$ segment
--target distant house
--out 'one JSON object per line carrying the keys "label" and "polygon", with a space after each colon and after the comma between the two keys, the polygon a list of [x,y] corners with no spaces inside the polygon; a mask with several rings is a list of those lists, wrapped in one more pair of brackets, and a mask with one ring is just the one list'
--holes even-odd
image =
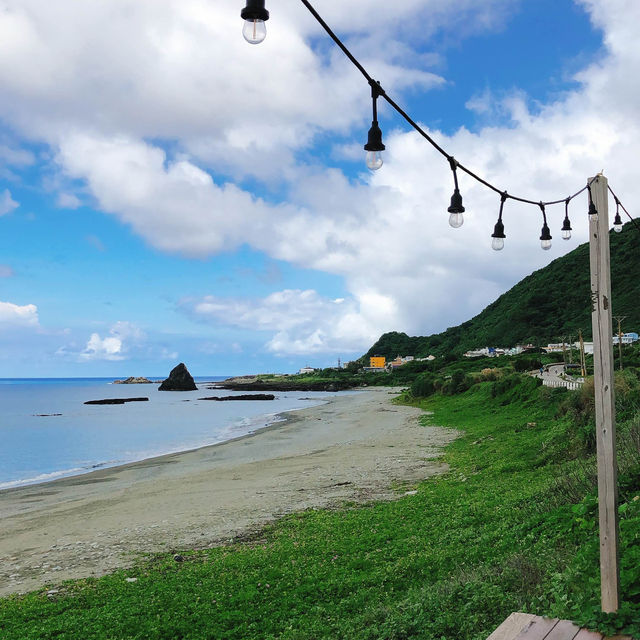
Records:
{"label": "distant house", "polygon": [[402,366],[408,362],[414,361],[414,356],[407,356],[403,357],[399,355],[392,361],[391,361],[386,365],[387,369],[392,370]]}
{"label": "distant house", "polygon": [[631,344],[634,342],[638,341],[639,337],[638,333],[632,332],[622,334],[622,338],[621,341],[618,335],[613,335],[613,344],[617,345],[620,341],[623,345],[627,344]]}
{"label": "distant house", "polygon": [[489,355],[489,349],[485,347],[485,348],[480,349],[470,350],[464,353],[464,357],[470,358],[474,358],[478,357],[487,356]]}
{"label": "distant house", "polygon": [[316,369],[308,366],[301,368],[298,373],[301,374],[305,374],[314,373]]}

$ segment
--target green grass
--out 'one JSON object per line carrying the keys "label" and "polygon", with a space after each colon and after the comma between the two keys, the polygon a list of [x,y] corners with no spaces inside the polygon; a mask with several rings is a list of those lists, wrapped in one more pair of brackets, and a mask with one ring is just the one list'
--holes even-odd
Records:
{"label": "green grass", "polygon": [[[599,615],[598,544],[595,499],[587,481],[580,500],[567,499],[569,470],[582,468],[580,443],[573,439],[569,414],[557,418],[557,406],[565,395],[525,383],[498,393],[492,383],[479,384],[460,396],[434,397],[420,405],[435,413],[422,419],[427,423],[464,429],[464,434],[447,448],[445,458],[452,471],[419,484],[417,493],[394,501],[325,511],[309,511],[282,519],[254,540],[206,551],[184,552],[185,562],[175,562],[171,555],[154,556],[134,568],[99,579],[64,583],[58,595],[48,598],[45,591],[0,600],[0,636],[5,640],[164,638],[169,639],[378,639],[479,640],[484,638],[514,610],[574,619],[609,631],[618,630],[640,638],[640,499],[632,477],[621,512],[621,538],[624,604],[618,616]],[[127,583],[125,577],[137,577],[137,582]]]}

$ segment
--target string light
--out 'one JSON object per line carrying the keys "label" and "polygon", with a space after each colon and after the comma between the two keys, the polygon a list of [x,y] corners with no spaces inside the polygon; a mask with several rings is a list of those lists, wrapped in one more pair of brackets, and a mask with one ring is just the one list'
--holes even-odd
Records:
{"label": "string light", "polygon": [[562,231],[562,238],[565,240],[569,240],[571,237],[571,233],[572,229],[570,223],[568,215],[568,206],[571,198],[567,198],[565,201],[565,217],[563,222]]}
{"label": "string light", "polygon": [[[504,228],[501,217],[504,201],[507,197],[523,203],[539,206],[542,210],[544,221],[541,238],[542,249],[548,250],[551,245],[551,237],[546,218],[545,206],[565,203],[565,216],[562,228],[562,237],[566,240],[570,240],[572,231],[568,215],[568,203],[587,189],[589,197],[589,221],[597,221],[598,212],[593,201],[590,185],[594,178],[585,186],[567,198],[543,202],[506,194],[507,193],[476,174],[468,168],[456,161],[389,96],[383,91],[378,82],[373,79],[362,65],[335,34],[308,0],[300,0],[304,5],[340,49],[366,79],[372,89],[373,111],[373,119],[365,149],[367,153],[367,166],[373,170],[379,169],[383,163],[381,152],[386,149],[382,141],[382,133],[377,121],[377,97],[383,97],[392,108],[420,135],[435,149],[449,161],[454,177],[455,187],[448,210],[450,214],[449,223],[454,228],[462,227],[464,208],[458,186],[457,173],[458,168],[483,185],[504,197],[501,201],[500,215],[492,236],[492,247],[496,250],[501,250],[504,245]],[[270,17],[263,0],[247,0],[246,6],[240,14],[245,21],[243,32],[246,39],[253,44],[261,43],[267,34],[264,22]],[[618,233],[622,228],[618,207],[621,207],[640,233],[640,227],[616,197],[617,210],[613,228]],[[615,195],[609,186],[609,191]]]}
{"label": "string light", "polygon": [[457,162],[453,156],[448,157],[454,180],[454,190],[448,210],[450,214],[449,219],[449,225],[453,228],[458,228],[462,226],[464,221],[463,214],[465,210],[462,200],[462,197],[459,191],[457,175]]}
{"label": "string light", "polygon": [[242,32],[245,40],[251,44],[260,44],[266,37],[266,27],[265,23],[269,18],[269,13],[265,7],[265,0],[247,0],[245,8],[241,12],[241,18],[245,21]]}
{"label": "string light", "polygon": [[540,238],[542,250],[550,250],[552,242],[552,237],[548,226],[546,217],[545,206],[541,201],[539,205],[543,215],[543,225]]}
{"label": "string light", "polygon": [[502,221],[502,216],[504,204],[508,196],[506,190],[501,196],[501,201],[498,220],[496,223],[492,236],[492,249],[499,251],[503,249],[505,236],[504,229],[504,225]]}
{"label": "string light", "polygon": [[619,233],[622,231],[623,225],[620,215],[619,209],[620,203],[617,197],[614,195],[616,206],[616,213],[614,218],[614,222],[613,226],[614,232]]}
{"label": "string light", "polygon": [[598,212],[593,201],[591,189],[590,184],[587,186],[589,198],[589,205],[588,214],[590,222],[597,222],[598,218]]}
{"label": "string light", "polygon": [[368,140],[364,147],[366,154],[366,164],[369,169],[374,171],[380,169],[383,164],[381,152],[385,150],[385,146],[382,142],[382,133],[379,127],[377,119],[377,100],[379,96],[385,94],[378,81],[371,81],[372,110],[373,112],[372,125],[368,133]]}

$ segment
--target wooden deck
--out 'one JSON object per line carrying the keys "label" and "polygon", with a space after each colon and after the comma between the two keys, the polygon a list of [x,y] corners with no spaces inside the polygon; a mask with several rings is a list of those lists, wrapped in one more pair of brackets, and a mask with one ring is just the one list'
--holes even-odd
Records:
{"label": "wooden deck", "polygon": [[634,640],[629,636],[615,636],[606,638],[599,633],[581,629],[569,621],[544,618],[530,614],[518,613],[512,613],[486,640]]}

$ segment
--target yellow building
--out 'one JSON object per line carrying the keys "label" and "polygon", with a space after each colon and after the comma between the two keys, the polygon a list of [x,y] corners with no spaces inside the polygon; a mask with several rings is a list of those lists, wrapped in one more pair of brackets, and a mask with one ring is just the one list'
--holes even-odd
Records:
{"label": "yellow building", "polygon": [[385,357],[377,356],[373,356],[375,357],[370,357],[370,367],[373,368],[377,368],[381,369],[385,368],[385,366],[386,362]]}

